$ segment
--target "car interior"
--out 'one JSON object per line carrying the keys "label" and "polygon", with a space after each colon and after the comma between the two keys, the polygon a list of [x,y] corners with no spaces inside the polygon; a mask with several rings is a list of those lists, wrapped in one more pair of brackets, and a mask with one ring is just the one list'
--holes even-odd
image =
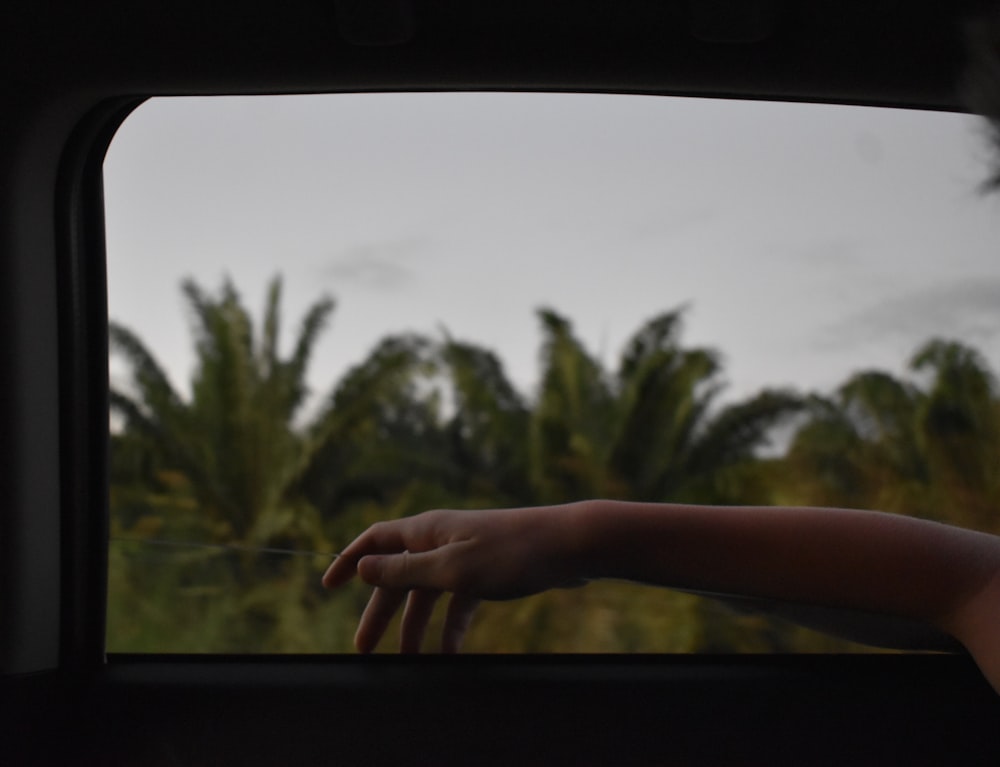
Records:
{"label": "car interior", "polygon": [[1000,699],[963,653],[754,655],[719,654],[368,656],[349,655],[108,654],[106,632],[109,543],[108,316],[102,163],[118,127],[145,100],[160,96],[459,91],[606,93],[860,105],[951,112],[969,112],[967,78],[969,30],[990,4],[920,0],[591,0],[580,2],[455,3],[442,0],[309,0],[138,5],[106,0],[81,3],[10,0],[0,12],[5,38],[0,53],[4,105],[0,125],[0,336],[1,497],[0,524],[0,762],[7,764],[561,764],[996,764],[1000,758]]}

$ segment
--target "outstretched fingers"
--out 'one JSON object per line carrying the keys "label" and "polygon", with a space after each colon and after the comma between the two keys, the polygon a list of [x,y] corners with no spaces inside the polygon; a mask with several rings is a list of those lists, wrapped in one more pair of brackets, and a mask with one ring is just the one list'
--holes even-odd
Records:
{"label": "outstretched fingers", "polygon": [[480,601],[476,598],[465,594],[457,593],[452,596],[449,604],[441,639],[441,652],[447,654],[453,654],[458,652],[470,625],[475,611]]}
{"label": "outstretched fingers", "polygon": [[403,552],[394,554],[364,556],[357,562],[356,571],[365,582],[376,587],[361,619],[355,638],[355,645],[360,652],[372,652],[381,639],[393,617],[405,599],[407,603],[401,626],[401,649],[405,652],[418,652],[438,594],[442,589],[440,583],[440,569],[436,565],[440,558],[440,550],[420,553]]}
{"label": "outstretched fingers", "polygon": [[413,590],[409,592],[400,627],[400,653],[419,653],[421,648],[426,631],[436,603],[440,595],[439,591]]}
{"label": "outstretched fingers", "polygon": [[[402,653],[419,653],[440,592],[419,590],[407,591],[380,588],[376,588],[362,616],[355,638],[355,645],[360,653],[370,653],[374,651],[388,628],[394,616],[405,600],[406,604],[401,622],[400,649]],[[441,638],[441,653],[453,654],[459,651],[480,600],[465,594],[454,594],[449,603]]]}
{"label": "outstretched fingers", "polygon": [[[475,568],[470,566],[469,548],[472,543],[467,539],[455,539],[453,531],[440,524],[445,512],[429,512],[422,515],[373,525],[347,546],[329,567],[323,577],[323,585],[330,590],[342,585],[356,575],[375,588],[361,619],[355,637],[355,645],[362,654],[372,652],[381,640],[397,612],[406,601],[400,626],[400,650],[409,653],[419,652],[440,593],[474,590],[483,586]],[[456,592],[450,601],[442,636],[442,652],[457,652],[479,600]]]}
{"label": "outstretched fingers", "polygon": [[376,588],[371,597],[360,620],[354,639],[356,649],[362,653],[370,653],[374,651],[389,625],[393,617],[408,596],[406,591]]}

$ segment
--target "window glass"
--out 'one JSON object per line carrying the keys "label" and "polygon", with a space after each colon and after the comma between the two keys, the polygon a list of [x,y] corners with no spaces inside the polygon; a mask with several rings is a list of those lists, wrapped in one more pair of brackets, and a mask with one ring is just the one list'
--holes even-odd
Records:
{"label": "window glass", "polygon": [[[108,650],[122,652],[347,652],[367,592],[361,585],[328,595],[318,584],[331,555],[372,522],[435,508],[512,506],[602,497],[703,503],[857,505],[999,531],[999,490],[988,468],[1000,458],[1000,425],[993,377],[1000,351],[1000,210],[980,188],[988,170],[979,122],[966,115],[850,107],[610,95],[426,93],[155,99],[139,107],[117,134],[105,161],[111,350],[111,521]],[[709,652],[838,651],[856,647],[691,596],[627,584],[603,583],[485,608],[468,638],[469,651]],[[636,398],[638,369],[656,371]]]}

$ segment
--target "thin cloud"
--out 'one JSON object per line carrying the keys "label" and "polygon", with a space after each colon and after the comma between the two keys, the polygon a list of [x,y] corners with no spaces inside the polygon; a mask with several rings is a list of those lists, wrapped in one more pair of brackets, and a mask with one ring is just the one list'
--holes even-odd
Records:
{"label": "thin cloud", "polygon": [[320,268],[324,279],[340,284],[348,283],[374,289],[387,290],[397,289],[411,282],[415,275],[414,270],[404,263],[427,246],[428,239],[416,237],[390,241],[363,244],[350,247],[333,256],[331,260]]}
{"label": "thin cloud", "polygon": [[920,340],[932,337],[958,338],[974,343],[990,341],[1000,336],[1000,278],[992,276],[977,280],[965,280],[914,291],[873,305],[842,320],[821,328],[814,338],[815,342],[824,349],[833,350],[884,340],[913,339]]}

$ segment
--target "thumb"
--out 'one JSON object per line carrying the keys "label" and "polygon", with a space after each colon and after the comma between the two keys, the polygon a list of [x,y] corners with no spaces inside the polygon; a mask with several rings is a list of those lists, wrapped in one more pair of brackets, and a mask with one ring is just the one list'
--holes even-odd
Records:
{"label": "thumb", "polygon": [[362,580],[371,585],[394,590],[429,589],[438,587],[431,579],[435,552],[416,553],[405,552],[391,555],[371,555],[363,557],[358,563],[357,570]]}

